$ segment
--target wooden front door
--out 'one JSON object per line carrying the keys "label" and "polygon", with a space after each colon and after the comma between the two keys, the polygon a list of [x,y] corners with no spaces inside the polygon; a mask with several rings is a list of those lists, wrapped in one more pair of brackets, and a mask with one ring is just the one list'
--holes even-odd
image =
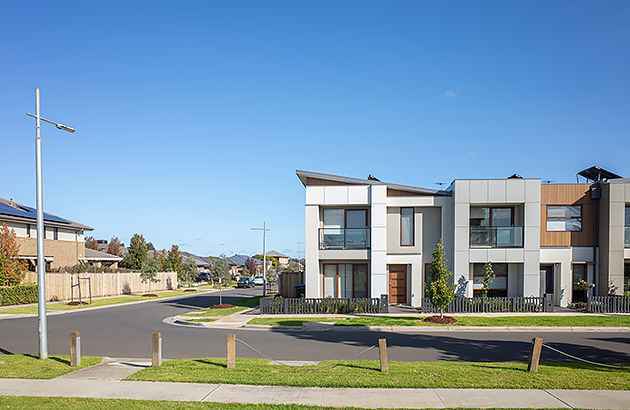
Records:
{"label": "wooden front door", "polygon": [[407,289],[406,283],[407,275],[407,265],[390,265],[389,270],[389,298],[390,303],[406,303]]}

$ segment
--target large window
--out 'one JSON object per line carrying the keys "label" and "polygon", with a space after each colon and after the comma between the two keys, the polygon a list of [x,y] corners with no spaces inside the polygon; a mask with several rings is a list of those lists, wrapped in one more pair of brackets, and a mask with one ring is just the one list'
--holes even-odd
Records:
{"label": "large window", "polygon": [[400,213],[400,246],[414,246],[414,208],[401,208]]}
{"label": "large window", "polygon": [[343,298],[363,298],[367,297],[367,264],[324,264],[324,273],[323,277],[324,297]]}
{"label": "large window", "polygon": [[[504,263],[492,264],[493,271],[496,276],[489,286],[487,297],[507,297],[508,269],[508,264]],[[483,286],[481,281],[484,277],[485,273],[485,264],[481,263],[475,263],[473,266],[473,296],[478,297],[482,295],[482,288]]]}
{"label": "large window", "polygon": [[630,206],[626,206],[625,209],[625,247],[630,247]]}
{"label": "large window", "polygon": [[367,211],[366,209],[337,209],[327,208],[323,210],[323,227],[320,231],[320,249],[368,249],[370,244],[369,233]]}
{"label": "large window", "polygon": [[547,218],[546,229],[548,232],[561,231],[582,231],[582,223],[581,206],[547,206]]}
{"label": "large window", "polygon": [[514,213],[512,207],[471,207],[470,212],[470,246],[477,246],[504,247],[522,247],[523,230],[521,226],[514,226]]}
{"label": "large window", "polygon": [[[572,264],[573,282],[573,286],[582,280],[587,281],[587,264]],[[572,289],[572,302],[576,303],[577,302],[586,302],[586,293],[584,290],[580,290]]]}
{"label": "large window", "polygon": [[630,296],[630,263],[625,263],[624,266],[624,295],[629,296]]}

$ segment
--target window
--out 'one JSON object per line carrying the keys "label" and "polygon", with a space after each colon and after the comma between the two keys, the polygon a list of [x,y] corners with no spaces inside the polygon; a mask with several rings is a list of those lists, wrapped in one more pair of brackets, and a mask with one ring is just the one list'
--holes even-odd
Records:
{"label": "window", "polygon": [[414,208],[401,208],[400,213],[400,230],[401,234],[400,239],[400,246],[414,246]]}
{"label": "window", "polygon": [[54,240],[58,240],[58,229],[59,228],[55,227],[53,229],[53,238]]}
{"label": "window", "polygon": [[624,266],[624,294],[626,295],[630,295],[630,263],[625,263]]}
{"label": "window", "polygon": [[28,224],[26,226],[26,235],[29,239],[31,236],[31,226],[32,225]]}
{"label": "window", "polygon": [[522,227],[518,227],[514,226],[514,209],[511,207],[470,207],[470,246],[495,247],[522,247],[523,232]]}
{"label": "window", "polygon": [[323,227],[320,231],[320,249],[365,249],[369,248],[369,232],[367,214],[367,209],[339,209],[327,208],[323,210]]}
{"label": "window", "polygon": [[367,264],[324,264],[323,284],[324,288],[324,297],[343,298],[363,298],[367,297]]}
{"label": "window", "polygon": [[480,207],[472,207],[470,211],[470,227],[508,227],[512,226],[513,216],[512,208],[502,208]]}
{"label": "window", "polygon": [[[573,285],[577,284],[581,280],[587,281],[587,268],[586,264],[572,264],[573,280]],[[576,303],[577,302],[586,302],[586,291],[573,289],[572,294],[572,302]]]}
{"label": "window", "polygon": [[630,247],[630,206],[626,206],[625,209],[625,242],[624,240],[625,247]]}
{"label": "window", "polygon": [[560,231],[581,231],[582,229],[581,206],[547,206],[547,226],[546,230],[549,232]]}
{"label": "window", "polygon": [[[507,297],[508,268],[508,264],[504,263],[497,263],[491,265],[496,276],[489,286],[488,293],[488,297]],[[485,263],[475,263],[473,266],[473,296],[477,297],[481,296],[482,288],[482,284],[481,280],[484,278],[485,272]]]}

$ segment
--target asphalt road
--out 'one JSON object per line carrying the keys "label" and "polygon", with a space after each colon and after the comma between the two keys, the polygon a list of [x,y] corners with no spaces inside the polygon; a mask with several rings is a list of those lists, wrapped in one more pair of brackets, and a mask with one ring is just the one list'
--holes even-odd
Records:
{"label": "asphalt road", "polygon": [[[451,332],[401,333],[366,331],[337,331],[333,332],[290,330],[267,330],[249,329],[227,330],[182,327],[163,323],[164,318],[219,303],[217,293],[204,295],[194,295],[174,300],[153,302],[49,316],[49,354],[69,354],[69,331],[76,330],[81,332],[82,353],[86,355],[125,358],[150,358],[151,332],[161,332],[163,339],[163,354],[165,358],[219,357],[226,354],[226,333],[236,333],[237,337],[274,359],[305,360],[348,359],[376,343],[379,338],[387,338],[389,359],[396,361],[527,361],[532,336],[543,337],[544,342],[573,355],[598,362],[613,363],[630,363],[630,332],[487,332],[481,331]],[[38,354],[37,318],[0,319],[0,354],[27,353]],[[224,291],[224,302],[261,293],[261,288]],[[570,361],[565,357],[544,348],[541,361]],[[243,357],[262,357],[244,344],[237,344],[237,355]],[[360,358],[377,360],[377,350],[373,349]]]}

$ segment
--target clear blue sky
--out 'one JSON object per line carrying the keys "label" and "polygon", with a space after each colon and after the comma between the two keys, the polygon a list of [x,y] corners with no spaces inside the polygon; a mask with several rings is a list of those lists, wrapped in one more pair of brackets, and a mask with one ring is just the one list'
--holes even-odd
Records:
{"label": "clear blue sky", "polygon": [[24,112],[34,110],[34,88],[41,87],[42,116],[71,125],[78,130],[74,135],[43,125],[45,210],[94,227],[97,239],[118,236],[125,244],[136,231],[162,249],[178,243],[183,250],[205,255],[260,252],[262,234],[249,229],[268,221],[268,248],[296,256],[297,242],[304,240],[304,190],[294,172],[300,169],[365,178],[370,173],[385,181],[434,188],[436,182],[450,182],[456,178],[502,178],[515,173],[560,182],[573,182],[577,171],[595,164],[630,177],[630,2],[626,1],[222,1],[184,1],[30,2],[8,0],[0,2],[0,132],[2,167],[0,196],[35,205],[34,122]]}

